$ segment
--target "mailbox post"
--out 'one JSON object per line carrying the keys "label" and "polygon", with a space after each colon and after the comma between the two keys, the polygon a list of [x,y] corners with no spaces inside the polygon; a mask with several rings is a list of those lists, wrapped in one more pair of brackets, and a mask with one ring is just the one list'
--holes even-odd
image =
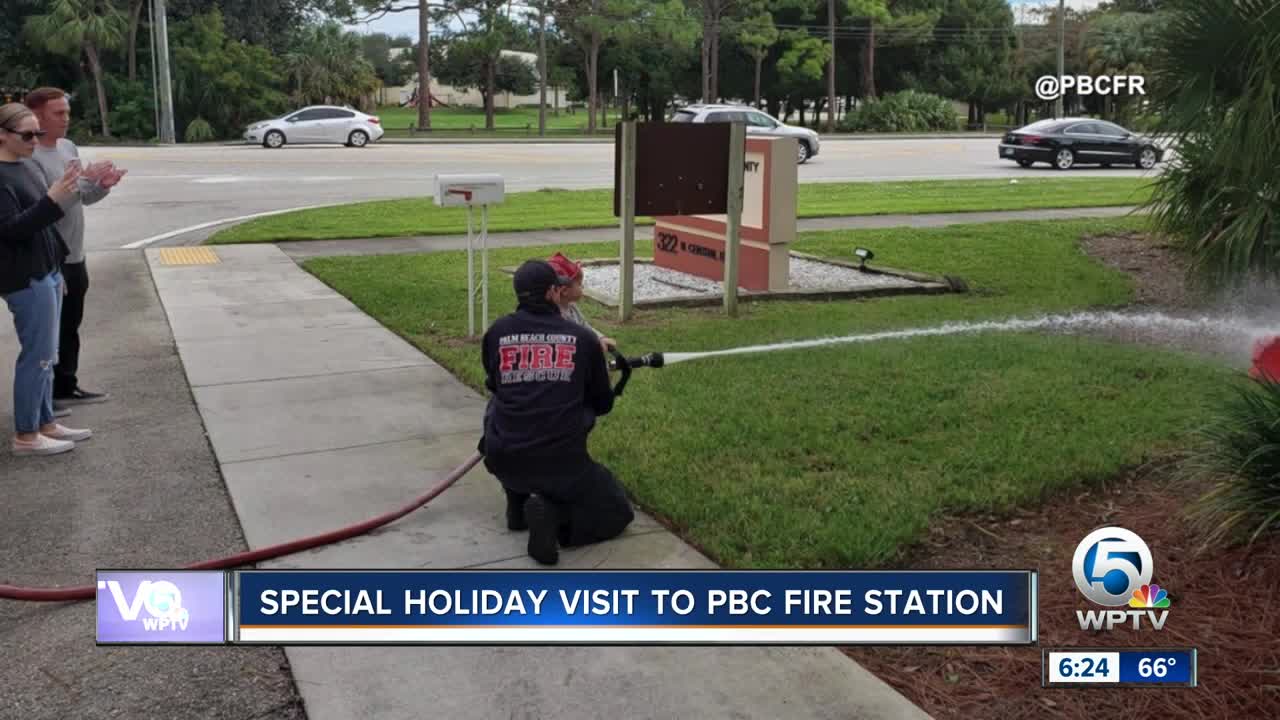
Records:
{"label": "mailbox post", "polygon": [[480,289],[482,296],[482,312],[481,331],[488,327],[487,209],[490,204],[500,204],[504,201],[505,188],[504,181],[501,175],[486,174],[482,175],[436,175],[435,205],[443,207],[467,206],[468,220],[467,245],[468,271],[468,295],[467,312],[469,337],[476,337],[475,309],[476,277],[474,265],[473,208],[478,205],[481,209],[481,225],[480,236],[481,254]]}

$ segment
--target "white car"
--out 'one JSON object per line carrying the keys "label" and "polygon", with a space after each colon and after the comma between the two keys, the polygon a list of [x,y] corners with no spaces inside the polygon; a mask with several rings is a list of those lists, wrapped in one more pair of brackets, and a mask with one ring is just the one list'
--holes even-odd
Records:
{"label": "white car", "polygon": [[769,135],[795,137],[798,141],[798,163],[802,164],[819,153],[820,145],[818,133],[810,129],[784,124],[766,113],[748,106],[721,104],[696,104],[681,108],[671,117],[671,122],[709,123],[714,122],[745,122],[747,135]]}
{"label": "white car", "polygon": [[347,107],[327,106],[308,106],[297,111],[250,125],[243,135],[247,143],[259,143],[268,148],[280,148],[287,144],[341,143],[348,146],[363,147],[372,142],[378,141],[384,134],[379,118]]}

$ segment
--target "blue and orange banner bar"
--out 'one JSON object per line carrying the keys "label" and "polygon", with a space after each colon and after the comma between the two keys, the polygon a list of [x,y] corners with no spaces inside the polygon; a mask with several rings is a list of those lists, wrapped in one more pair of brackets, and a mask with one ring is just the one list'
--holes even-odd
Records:
{"label": "blue and orange banner bar", "polygon": [[[127,593],[99,594],[99,642],[221,642],[237,644],[471,645],[704,645],[965,644],[1024,645],[1036,642],[1036,575],[1034,571],[813,571],[633,570],[629,571],[525,570],[247,570],[205,573],[157,572],[149,579],[132,570],[133,600]],[[174,628],[175,619],[204,620],[209,616],[222,618],[222,637],[183,638]],[[209,583],[223,586],[219,602],[210,602]],[[99,575],[100,587],[116,578],[105,572]],[[152,609],[167,614],[170,620],[149,617]],[[202,590],[186,596],[183,582]],[[186,598],[197,598],[206,605],[192,607]]]}

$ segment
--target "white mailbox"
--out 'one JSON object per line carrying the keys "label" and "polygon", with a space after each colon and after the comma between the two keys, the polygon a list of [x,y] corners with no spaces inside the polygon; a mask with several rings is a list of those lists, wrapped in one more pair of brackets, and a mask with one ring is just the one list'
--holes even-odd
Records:
{"label": "white mailbox", "polygon": [[438,206],[482,206],[502,203],[504,199],[504,180],[502,176],[494,174],[475,174],[471,175],[437,175],[435,201]]}
{"label": "white mailbox", "polygon": [[[466,206],[467,210],[468,336],[474,338],[477,334],[475,303],[478,283],[482,299],[481,332],[488,324],[487,210],[489,205],[503,203],[505,187],[502,176],[494,174],[467,174],[463,175],[436,175],[435,204],[442,207]],[[481,216],[480,231],[481,266],[477,277],[474,259],[473,209],[476,205],[480,207]]]}

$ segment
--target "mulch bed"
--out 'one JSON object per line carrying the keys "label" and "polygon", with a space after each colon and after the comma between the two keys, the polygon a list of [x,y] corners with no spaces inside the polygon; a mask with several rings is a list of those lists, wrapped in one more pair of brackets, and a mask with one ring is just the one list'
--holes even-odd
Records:
{"label": "mulch bed", "polygon": [[[1039,575],[1039,647],[889,647],[843,648],[844,652],[936,718],[1031,718],[1140,717],[1134,713],[1158,711],[1161,718],[1280,718],[1280,612],[1269,601],[1280,593],[1280,538],[1247,548],[1199,553],[1197,542],[1180,514],[1196,493],[1167,479],[1162,469],[1131,473],[1105,487],[1059,496],[1037,508],[1008,517],[950,517],[933,524],[928,539],[893,567],[908,569],[1036,569]],[[1172,601],[1164,630],[1080,631],[1074,611],[1094,608],[1078,593],[1070,570],[1075,547],[1093,528],[1113,524],[1136,531],[1151,548],[1155,567],[1153,582],[1168,590]],[[1041,648],[1136,646],[1197,647],[1200,683],[1196,689],[1041,689]]]}
{"label": "mulch bed", "polygon": [[[1280,718],[1280,611],[1270,602],[1280,594],[1280,537],[1273,536],[1248,547],[1201,551],[1183,511],[1202,490],[1174,482],[1168,462],[1153,462],[1104,484],[1048,497],[1041,505],[1006,516],[949,516],[933,522],[928,538],[911,549],[892,567],[904,569],[1037,569],[1039,577],[1038,647],[842,647],[849,656],[936,718],[1082,718],[1089,717]],[[1121,628],[1111,631],[1080,631],[1075,610],[1095,608],[1078,593],[1070,569],[1076,545],[1095,527],[1113,524],[1136,531],[1151,548],[1155,567],[1153,581],[1169,591],[1172,602],[1164,630]],[[1192,689],[1089,688],[1085,689],[1042,689],[1041,648],[1141,646],[1194,647],[1199,650],[1199,687]],[[1172,248],[1140,233],[1085,238],[1081,249],[1108,265],[1132,274],[1137,287],[1137,304],[1163,310],[1194,309],[1198,296],[1185,285],[1186,262]]]}
{"label": "mulch bed", "polygon": [[1202,300],[1201,296],[1189,287],[1187,281],[1188,261],[1167,240],[1139,232],[1088,236],[1082,239],[1081,247],[1087,254],[1112,268],[1129,274],[1135,281],[1135,305],[1172,310],[1192,308]]}

